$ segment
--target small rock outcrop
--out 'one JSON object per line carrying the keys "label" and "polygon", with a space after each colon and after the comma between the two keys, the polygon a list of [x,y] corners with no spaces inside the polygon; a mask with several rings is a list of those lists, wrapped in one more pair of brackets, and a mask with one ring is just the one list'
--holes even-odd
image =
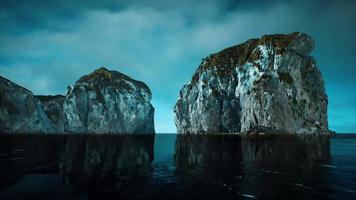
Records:
{"label": "small rock outcrop", "polygon": [[0,77],[0,132],[16,132],[27,133],[31,132],[58,133],[138,133],[151,134],[155,133],[154,126],[154,109],[150,102],[151,98],[151,92],[147,85],[142,82],[133,79],[117,71],[112,71],[102,67],[90,74],[82,77],[73,85],[69,86],[66,95],[44,96],[35,96],[29,91],[4,78]]}
{"label": "small rock outcrop", "polygon": [[30,133],[42,133],[55,132],[57,131],[48,117],[45,112],[41,102],[28,90],[0,76],[0,132],[5,133],[21,133],[25,132]]}
{"label": "small rock outcrop", "polygon": [[235,133],[258,129],[266,129],[282,131],[288,133],[328,133],[327,106],[328,102],[321,74],[316,65],[314,58],[309,55],[314,46],[314,40],[308,35],[297,32],[286,35],[281,34],[273,35],[266,35],[259,39],[251,39],[242,44],[225,49],[204,59],[188,84],[184,85],[180,92],[179,97],[174,109],[175,115],[175,121],[178,133]]}

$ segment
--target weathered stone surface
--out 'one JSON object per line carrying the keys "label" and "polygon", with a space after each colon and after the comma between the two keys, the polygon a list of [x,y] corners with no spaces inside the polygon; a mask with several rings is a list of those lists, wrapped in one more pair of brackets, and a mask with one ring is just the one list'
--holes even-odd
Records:
{"label": "weathered stone surface", "polygon": [[36,96],[41,102],[44,108],[44,110],[50,120],[57,131],[57,133],[61,133],[66,131],[68,126],[66,125],[68,124],[67,119],[63,112],[63,104],[65,97],[66,96],[60,95],[53,95],[55,96],[49,95],[45,96],[41,95]]}
{"label": "weathered stone surface", "polygon": [[5,133],[43,133],[56,132],[58,131],[47,116],[40,101],[28,90],[0,76],[0,132]]}
{"label": "weathered stone surface", "polygon": [[73,85],[69,86],[63,104],[63,111],[68,122],[68,127],[67,131],[72,132],[116,133],[154,133],[154,107],[150,104],[151,96],[151,91],[144,82],[137,81],[119,72],[107,70],[106,68],[101,68],[88,75],[82,77]]}
{"label": "weathered stone surface", "polygon": [[253,129],[264,128],[282,131],[288,133],[328,133],[327,110],[327,96],[325,92],[324,83],[320,72],[316,66],[314,58],[308,55],[314,46],[314,41],[310,36],[297,32],[287,35],[266,35],[259,39],[251,39],[242,44],[225,49],[204,59],[188,84],[181,89],[178,100],[174,109],[175,115],[175,121],[178,133],[230,133],[245,132]]}
{"label": "weathered stone surface", "polygon": [[46,96],[34,96],[30,91],[15,84],[4,78],[0,77],[0,132],[20,132],[24,133],[31,132],[82,133],[147,133],[151,134],[155,133],[154,126],[154,107],[150,104],[151,96],[151,91],[144,82],[137,81],[119,72],[107,70],[106,68],[99,68],[92,73],[82,77],[73,85],[69,86],[66,95]]}

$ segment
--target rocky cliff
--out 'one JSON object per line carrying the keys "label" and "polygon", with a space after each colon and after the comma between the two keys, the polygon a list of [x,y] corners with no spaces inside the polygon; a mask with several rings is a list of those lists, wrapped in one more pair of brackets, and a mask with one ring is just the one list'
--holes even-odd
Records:
{"label": "rocky cliff", "polygon": [[19,133],[23,132],[36,133],[41,133],[54,132],[56,131],[51,121],[46,114],[40,100],[35,97],[30,91],[0,76],[0,132],[7,133]]}
{"label": "rocky cliff", "polygon": [[68,121],[68,126],[67,131],[72,132],[117,133],[154,133],[154,107],[150,104],[151,96],[151,91],[144,82],[137,81],[119,72],[107,70],[106,68],[101,68],[88,75],[82,77],[73,85],[69,86],[63,104],[63,111]]}
{"label": "rocky cliff", "polygon": [[314,40],[308,35],[297,32],[287,35],[266,35],[259,39],[252,39],[238,45],[223,50],[204,59],[193,76],[190,82],[181,89],[178,100],[174,109],[175,115],[175,121],[178,133],[229,133],[244,132],[254,129],[276,130],[288,133],[328,133],[327,110],[328,97],[325,93],[324,84],[321,74],[316,65],[314,58],[309,55],[314,46]]}
{"label": "rocky cliff", "polygon": [[66,95],[46,96],[35,96],[29,91],[3,78],[0,79],[0,132],[49,132],[62,133],[66,132],[79,133],[154,133],[154,107],[150,104],[151,96],[151,92],[147,85],[142,82],[133,79],[117,71],[112,71],[102,67],[90,74],[82,77],[73,85],[69,86]]}

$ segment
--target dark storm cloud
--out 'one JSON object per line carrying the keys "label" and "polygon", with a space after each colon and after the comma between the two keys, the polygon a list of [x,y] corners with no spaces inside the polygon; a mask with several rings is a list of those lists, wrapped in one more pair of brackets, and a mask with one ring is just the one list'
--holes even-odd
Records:
{"label": "dark storm cloud", "polygon": [[316,47],[312,53],[315,57],[324,77],[329,96],[330,124],[331,128],[348,127],[356,122],[351,116],[356,112],[356,107],[346,108],[336,105],[348,104],[356,99],[356,94],[351,92],[356,86],[356,55],[356,23],[356,1],[329,1],[325,0],[315,1],[303,0],[299,1],[237,1],[231,0],[187,1],[159,0],[147,1],[87,1],[83,0],[71,1],[67,0],[59,1],[1,1],[0,12],[0,74],[28,88],[38,94],[50,93],[48,94],[64,93],[67,85],[74,83],[76,79],[102,65],[122,72],[147,83],[153,91],[153,102],[156,109],[156,123],[158,131],[174,131],[172,108],[176,100],[179,89],[189,80],[203,57],[227,47],[243,42],[253,37],[259,37],[264,34],[285,33],[300,31],[310,34],[316,41]]}
{"label": "dark storm cloud", "polygon": [[80,0],[76,1],[64,0],[59,1],[47,0],[40,0],[36,1],[32,0],[17,0],[11,1],[1,1],[0,14],[0,21],[2,25],[1,34],[22,34],[41,29],[45,29],[53,31],[62,31],[71,30],[76,24],[76,20],[85,12],[94,9],[104,9],[114,11],[118,10],[123,7],[116,1],[109,1],[105,0],[101,1],[90,1]]}
{"label": "dark storm cloud", "polygon": [[22,34],[37,30],[45,29],[51,31],[69,31],[76,27],[78,19],[87,12],[95,10],[106,10],[112,12],[117,12],[131,7],[138,8],[149,8],[157,11],[168,10],[179,10],[186,15],[187,18],[196,19],[198,15],[206,17],[204,11],[198,8],[204,8],[204,4],[215,6],[217,13],[213,17],[219,18],[230,12],[235,12],[239,10],[254,9],[265,9],[272,5],[271,1],[228,0],[220,1],[208,0],[203,2],[201,1],[183,0],[179,1],[173,0],[153,0],[149,1],[145,0],[134,1],[126,0],[75,0],[77,1],[69,0],[2,0],[0,10],[1,34]]}

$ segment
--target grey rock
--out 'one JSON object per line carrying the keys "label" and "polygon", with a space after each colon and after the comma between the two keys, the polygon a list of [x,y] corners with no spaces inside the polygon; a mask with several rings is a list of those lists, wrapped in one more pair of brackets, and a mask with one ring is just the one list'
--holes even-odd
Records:
{"label": "grey rock", "polygon": [[287,35],[266,35],[259,39],[251,39],[242,44],[225,49],[204,59],[190,81],[181,89],[178,100],[174,108],[177,133],[231,133],[246,132],[256,129],[265,129],[276,130],[288,133],[328,133],[327,110],[328,101],[324,86],[324,82],[313,57],[308,55],[314,46],[314,40],[308,35],[298,32]]}
{"label": "grey rock", "polygon": [[28,90],[0,76],[0,132],[5,133],[49,133],[58,131],[47,116],[40,101]]}
{"label": "grey rock", "polygon": [[80,133],[84,132],[103,133],[154,133],[154,107],[150,104],[151,96],[151,91],[144,82],[137,81],[119,72],[107,70],[106,68],[101,68],[88,75],[82,77],[73,85],[69,86],[63,104],[63,112],[67,120],[68,126],[66,131],[70,132]]}
{"label": "grey rock", "polygon": [[63,104],[65,97],[66,96],[60,95],[49,95],[45,96],[43,95],[39,95],[35,97],[38,98],[41,102],[44,108],[44,110],[50,120],[57,131],[57,133],[62,133],[66,131],[67,129],[67,123],[68,125],[67,119],[63,112]]}

